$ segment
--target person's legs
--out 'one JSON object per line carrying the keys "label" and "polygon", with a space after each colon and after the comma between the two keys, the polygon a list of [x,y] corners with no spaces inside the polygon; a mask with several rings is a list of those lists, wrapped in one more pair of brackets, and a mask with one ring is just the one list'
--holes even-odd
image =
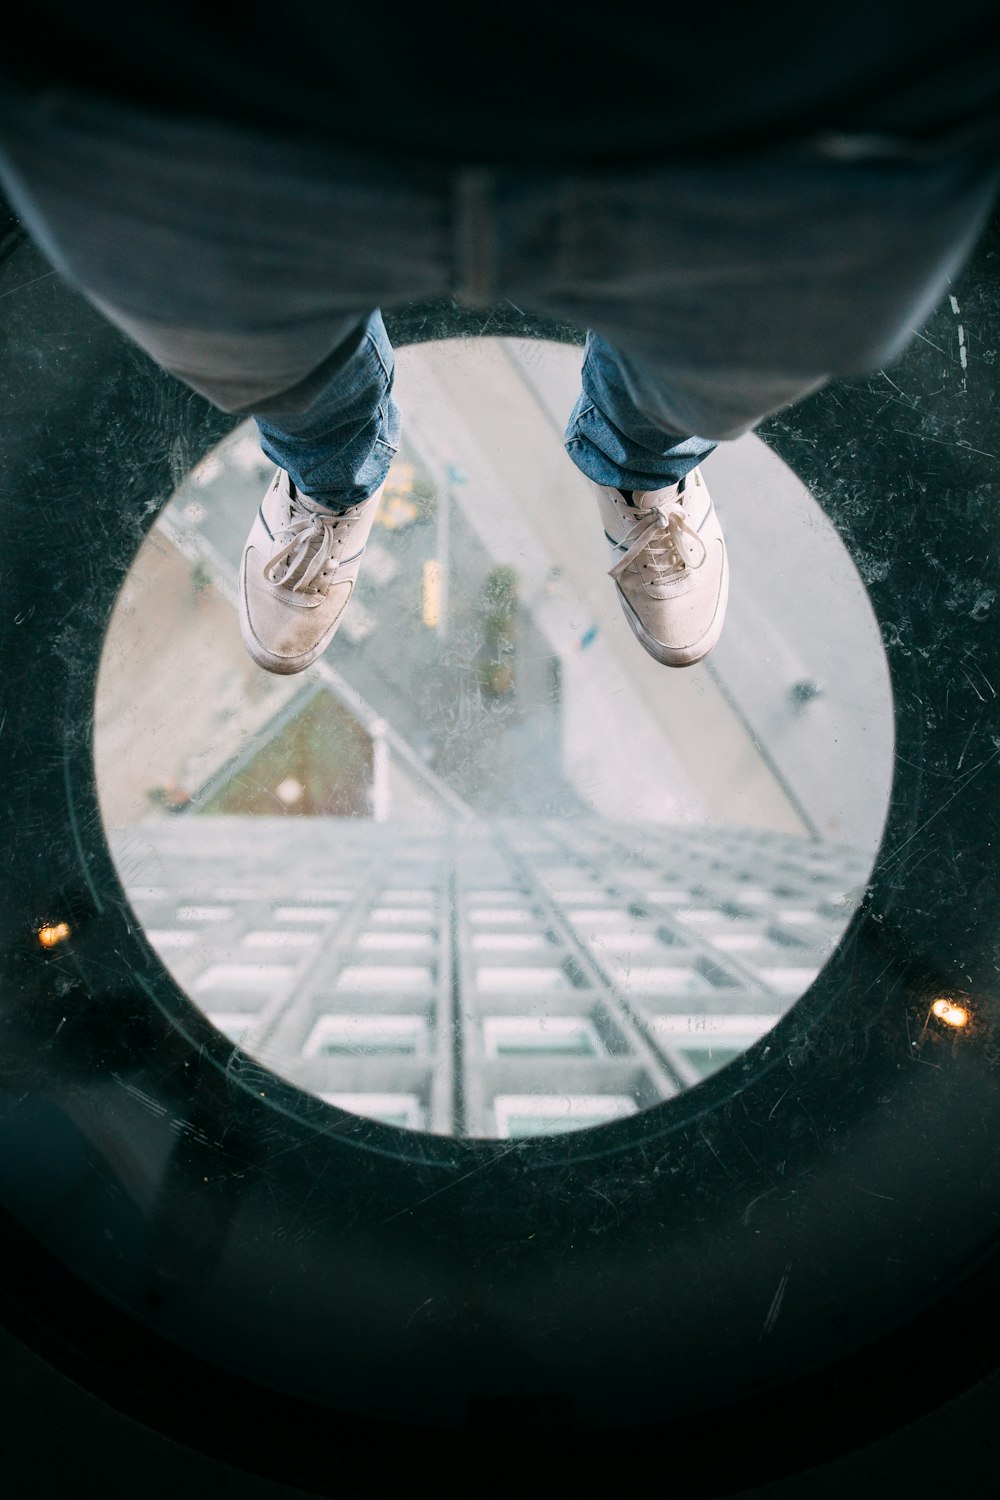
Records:
{"label": "person's legs", "polygon": [[333,510],[343,510],[371,496],[383,485],[399,442],[401,416],[393,398],[394,354],[380,312],[374,311],[310,379],[317,390],[306,406],[292,392],[253,407],[263,452],[288,474],[296,489]]}
{"label": "person's legs", "polygon": [[692,374],[663,381],[631,362],[603,336],[588,332],[581,376],[582,391],[566,425],[565,448],[575,464],[593,483],[609,550],[611,575],[627,622],[648,653],[664,665],[687,666],[702,660],[720,639],[727,607],[729,571],[726,545],[700,464],[714,452],[719,442],[688,434],[702,418],[724,437],[731,422],[744,431],[756,420],[801,398],[824,383],[822,378],[806,383],[731,371]]}
{"label": "person's legs", "polygon": [[304,392],[288,393],[253,412],[264,453],[278,465],[278,472],[265,496],[243,550],[239,581],[239,610],[243,640],[252,659],[267,670],[285,674],[301,671],[325,651],[336,631],[353,592],[366,545],[398,441],[401,417],[391,395],[395,359],[380,313],[375,310],[310,380],[316,391],[303,407]]}
{"label": "person's legs", "polygon": [[254,411],[263,452],[278,465],[278,472],[263,501],[243,550],[239,582],[239,609],[243,640],[252,659],[267,670],[286,674],[301,671],[325,651],[337,629],[355,585],[368,538],[399,438],[400,416],[391,395],[395,359],[380,313],[376,310],[312,378],[316,393],[303,408],[303,392],[268,402],[267,409]]}
{"label": "person's legs", "polygon": [[223,410],[254,417],[264,453],[278,466],[244,548],[239,587],[242,631],[251,657],[271,671],[299,671],[326,649],[349,599],[399,435],[400,415],[392,396],[393,354],[379,311],[364,312],[364,294],[377,289],[403,300],[438,287],[441,216],[431,194],[414,195],[350,159],[202,124],[168,121],[110,107],[71,104],[66,111],[25,111],[5,122],[0,168],[4,189],[51,263],[161,366]]}
{"label": "person's legs", "polygon": [[307,337],[199,332],[149,322],[123,313],[102,298],[100,305],[157,363],[224,410],[249,414],[257,425],[262,451],[278,466],[242,549],[238,588],[241,634],[250,657],[264,669],[284,675],[301,671],[327,650],[352,594],[400,433],[400,414],[393,398],[394,354],[379,311],[349,322],[347,333],[319,365],[283,390],[274,390],[305,357],[316,328]]}
{"label": "person's legs", "polygon": [[686,434],[670,420],[674,415],[660,398],[652,415],[639,408],[622,356],[602,336],[588,332],[581,375],[581,394],[566,425],[565,447],[578,469],[597,484],[627,490],[655,491],[676,484],[712,453],[717,443]]}
{"label": "person's legs", "polygon": [[[484,309],[504,300],[592,331],[583,391],[566,436],[570,455],[594,481],[619,587],[627,574],[648,621],[637,634],[659,660],[675,660],[657,622],[673,609],[672,594],[689,616],[695,576],[712,617],[711,629],[683,647],[681,662],[712,640],[725,600],[724,547],[704,540],[716,523],[697,464],[717,442],[737,436],[831,378],[873,369],[894,357],[933,306],[972,246],[997,190],[996,163],[944,155],[937,160],[832,158],[811,144],[712,163],[581,173],[462,171],[389,163],[306,143],[67,100],[10,101],[0,100],[0,178],[49,258],[158,360],[224,409],[256,415],[264,442],[331,503],[368,488],[392,445],[391,367],[372,342],[352,347],[362,309],[454,293]],[[260,571],[274,597],[317,593],[331,577],[321,512],[288,478],[262,521],[275,551]],[[328,423],[342,423],[353,457],[346,465]],[[175,359],[158,339],[165,331],[186,343]],[[357,357],[369,359],[359,387],[348,375]]]}
{"label": "person's legs", "polygon": [[[582,392],[567,422],[564,445],[578,469],[597,483],[627,489],[655,490],[677,482],[713,453],[719,441],[741,435],[772,413],[784,409],[822,387],[828,377],[788,378],[735,370],[673,373],[662,378],[630,360],[604,337],[591,331],[587,334],[581,379]],[[692,435],[706,419],[718,436],[711,439]]]}
{"label": "person's legs", "polygon": [[[379,311],[322,322],[301,331],[293,327],[275,333],[199,331],[128,315],[102,297],[93,299],[104,313],[165,369],[224,411],[254,417],[264,454],[289,474],[297,489],[332,509],[344,509],[373,494],[383,483],[398,445],[402,417],[393,398],[394,354]],[[330,350],[312,367],[317,351]]]}
{"label": "person's legs", "polygon": [[576,465],[594,484],[619,602],[633,632],[653,659],[677,668],[699,662],[717,644],[724,622],[728,598],[729,569],[725,541],[699,466],[717,447],[716,442],[684,434],[671,423],[677,420],[664,391],[652,390],[644,397],[621,354],[592,330],[587,334],[581,378],[582,390],[566,427],[565,448]]}
{"label": "person's legs", "polygon": [[[563,195],[558,223],[547,198],[516,200],[525,243],[553,243],[548,282],[533,301],[557,318],[588,327],[580,397],[566,426],[566,452],[593,484],[621,601],[632,628],[652,656],[674,665],[699,659],[718,637],[726,592],[725,550],[699,466],[719,442],[734,439],[840,376],[873,371],[897,358],[963,265],[996,198],[999,173],[995,161],[941,153],[926,160],[882,144],[870,160],[861,152],[841,161],[808,141],[800,147],[714,163],[575,177]],[[512,278],[512,299],[532,302],[535,286]]]}

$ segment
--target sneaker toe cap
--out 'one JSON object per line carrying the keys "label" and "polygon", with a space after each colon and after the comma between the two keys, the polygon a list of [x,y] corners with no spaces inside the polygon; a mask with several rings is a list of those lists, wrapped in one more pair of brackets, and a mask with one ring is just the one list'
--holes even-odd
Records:
{"label": "sneaker toe cap", "polygon": [[650,636],[672,652],[697,648],[705,637],[713,633],[720,613],[726,606],[726,563],[722,545],[717,543],[717,550],[712,549],[705,564],[673,590],[655,591],[647,590],[638,579],[628,581],[621,591]]}
{"label": "sneaker toe cap", "polygon": [[300,665],[320,654],[334,633],[353,589],[353,581],[336,583],[315,602],[282,597],[269,587],[251,551],[244,576],[244,610],[249,633],[257,649],[254,654],[266,658],[269,665],[280,663]]}

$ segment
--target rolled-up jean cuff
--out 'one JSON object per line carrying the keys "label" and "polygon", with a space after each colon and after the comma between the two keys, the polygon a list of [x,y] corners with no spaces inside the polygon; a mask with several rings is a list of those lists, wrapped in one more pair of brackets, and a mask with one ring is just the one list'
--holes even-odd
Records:
{"label": "rolled-up jean cuff", "polygon": [[208,331],[132,316],[94,294],[88,294],[96,307],[158,363],[221,410],[234,414],[266,413],[273,417],[304,412],[329,378],[328,366],[336,362],[343,344],[357,337],[369,314],[357,313],[277,331]]}

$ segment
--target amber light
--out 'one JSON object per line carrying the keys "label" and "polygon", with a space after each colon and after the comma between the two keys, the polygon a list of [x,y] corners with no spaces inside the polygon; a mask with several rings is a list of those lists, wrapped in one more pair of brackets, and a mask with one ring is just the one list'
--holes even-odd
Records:
{"label": "amber light", "polygon": [[45,948],[53,948],[70,937],[71,931],[69,924],[64,922],[44,926],[37,931],[37,937],[40,944]]}
{"label": "amber light", "polygon": [[969,1022],[969,1014],[966,1009],[945,998],[938,998],[931,1007],[933,1015],[946,1024],[958,1028],[964,1027]]}

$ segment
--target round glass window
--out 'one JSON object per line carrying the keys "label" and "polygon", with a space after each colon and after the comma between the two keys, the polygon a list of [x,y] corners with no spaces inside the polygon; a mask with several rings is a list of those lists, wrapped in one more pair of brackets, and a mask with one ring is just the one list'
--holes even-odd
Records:
{"label": "round glass window", "polygon": [[272,676],[251,662],[241,643],[235,589],[242,544],[272,474],[251,421],[238,427],[186,477],[152,528],[121,591],[103,649],[95,713],[96,772],[107,837],[127,897],[169,972],[232,1045],[331,1105],[413,1130],[477,1138],[529,1136],[599,1125],[689,1090],[761,1039],[807,989],[844,932],[868,880],[886,817],[892,773],[893,725],[888,668],[864,584],[834,529],[796,475],[754,435],[721,445],[702,467],[728,540],[732,578],[727,626],[718,647],[698,666],[670,670],[645,654],[619,607],[592,487],[566,455],[561,436],[579,389],[581,349],[549,340],[473,338],[400,348],[396,392],[406,424],[353,597],[328,653],[299,676]]}

